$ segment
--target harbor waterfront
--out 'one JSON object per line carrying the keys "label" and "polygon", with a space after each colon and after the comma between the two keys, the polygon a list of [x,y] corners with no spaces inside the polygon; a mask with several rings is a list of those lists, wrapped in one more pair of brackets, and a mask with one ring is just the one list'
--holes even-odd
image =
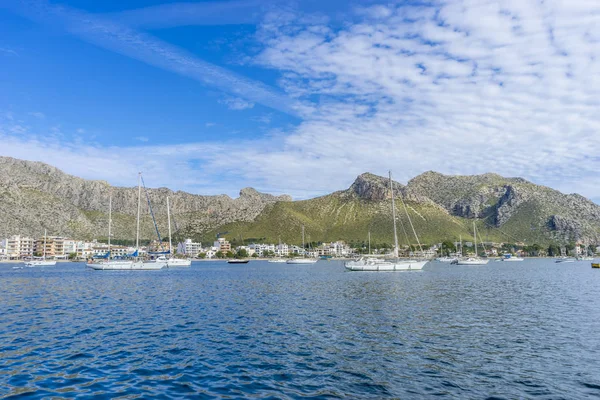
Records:
{"label": "harbor waterfront", "polygon": [[322,261],[309,265],[288,265],[254,260],[243,266],[232,266],[224,262],[194,262],[190,268],[132,272],[120,271],[93,272],[82,263],[61,263],[49,268],[11,269],[15,264],[0,264],[2,285],[0,331],[0,396],[55,397],[94,396],[236,398],[328,398],[427,398],[437,395],[459,398],[583,398],[600,396],[600,348],[597,340],[600,329],[600,274],[586,262],[556,264],[550,259],[528,259],[518,263],[491,262],[476,268],[430,261],[423,270],[391,273],[357,273],[345,271],[341,261]]}

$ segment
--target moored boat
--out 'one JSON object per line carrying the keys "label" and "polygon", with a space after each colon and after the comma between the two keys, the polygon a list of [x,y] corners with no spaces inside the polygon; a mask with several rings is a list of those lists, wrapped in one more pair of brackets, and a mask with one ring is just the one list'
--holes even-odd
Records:
{"label": "moored boat", "polygon": [[286,260],[281,258],[276,258],[278,259],[272,259],[268,260],[268,263],[286,263]]}
{"label": "moored boat", "polygon": [[56,261],[52,260],[46,260],[45,255],[46,257],[46,244],[47,230],[45,230],[44,233],[43,252],[43,256],[39,259],[35,259],[25,262],[25,266],[29,267],[46,266],[54,266],[56,265]]}
{"label": "moored boat", "polygon": [[291,258],[293,259],[289,259],[285,262],[288,264],[313,264],[317,262],[318,260],[319,259],[307,258]]}
{"label": "moored boat", "polygon": [[246,259],[231,259],[227,261],[230,264],[246,264],[250,261]]}
{"label": "moored boat", "polygon": [[[405,260],[399,258],[398,245],[398,241],[396,225],[396,212],[392,177],[390,170],[389,175],[389,180],[391,196],[392,214],[394,238],[394,259],[384,260],[372,257],[363,257],[357,260],[348,261],[344,264],[346,269],[352,271],[371,271],[375,272],[384,271],[397,271],[420,270],[427,264],[429,260]],[[413,225],[403,200],[401,199],[406,214],[422,254],[423,254],[420,242]]]}
{"label": "moored boat", "polygon": [[502,259],[500,260],[507,262],[515,262],[524,261],[524,259],[520,257],[514,256],[512,254],[506,253],[508,254],[504,254]]}

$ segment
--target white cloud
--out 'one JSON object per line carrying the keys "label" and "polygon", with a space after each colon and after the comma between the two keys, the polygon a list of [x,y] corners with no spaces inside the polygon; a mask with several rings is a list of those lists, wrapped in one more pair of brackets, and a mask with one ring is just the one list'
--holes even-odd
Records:
{"label": "white cloud", "polygon": [[18,56],[19,54],[14,50],[10,48],[4,47],[0,47],[0,54],[6,55],[9,56]]}
{"label": "white cloud", "polygon": [[29,115],[39,119],[43,119],[45,118],[45,114],[41,112],[28,112]]}
{"label": "white cloud", "polygon": [[249,109],[253,108],[255,104],[252,102],[247,101],[243,99],[239,98],[229,97],[227,97],[219,101],[219,103],[226,105],[229,109],[234,110],[242,110]]}
{"label": "white cloud", "polygon": [[[281,72],[281,87],[307,109],[300,125],[275,131],[267,138],[229,143],[195,143],[162,147],[142,146],[124,149],[110,149],[111,163],[95,172],[90,161],[97,154],[106,155],[106,148],[71,148],[74,162],[67,162],[41,151],[38,156],[71,172],[77,168],[84,176],[107,179],[120,185],[131,181],[140,167],[150,172],[161,185],[201,192],[236,192],[239,187],[252,185],[266,191],[291,193],[296,197],[307,197],[347,187],[358,174],[367,171],[383,174],[390,168],[397,179],[404,180],[429,169],[451,174],[494,173],[522,177],[566,191],[578,191],[587,196],[600,198],[599,156],[600,95],[600,3],[580,0],[570,2],[519,0],[502,1],[447,0],[430,7],[377,6],[373,9],[360,8],[356,16],[340,26],[331,24],[325,19],[293,14],[270,14],[257,32],[263,47],[255,63]],[[3,153],[21,154],[24,144],[9,134],[14,145]],[[242,109],[257,100],[251,98],[240,102]]]}
{"label": "white cloud", "polygon": [[80,134],[84,134],[86,131],[86,130],[82,128],[79,128],[75,131]]}
{"label": "white cloud", "polygon": [[212,127],[216,126],[218,124],[211,122],[207,122],[206,124],[205,122],[205,127],[209,128]]}
{"label": "white cloud", "polygon": [[195,80],[205,85],[217,88],[238,97],[245,98],[249,105],[256,102],[286,113],[297,114],[301,107],[282,93],[262,83],[237,74],[219,66],[209,63],[178,47],[160,40],[148,34],[134,29],[120,22],[112,16],[95,15],[65,6],[54,6],[40,0],[21,2],[17,0],[7,0],[5,6],[15,12],[37,22],[64,30],[90,43],[148,64]]}
{"label": "white cloud", "polygon": [[138,136],[134,138],[136,140],[142,142],[148,142],[149,140],[149,138],[144,136]]}

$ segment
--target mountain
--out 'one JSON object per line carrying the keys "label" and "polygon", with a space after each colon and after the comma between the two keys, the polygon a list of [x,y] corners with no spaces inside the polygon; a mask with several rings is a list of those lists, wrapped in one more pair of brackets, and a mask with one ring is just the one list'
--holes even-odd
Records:
{"label": "mountain", "polygon": [[[456,239],[471,240],[474,220],[483,239],[490,241],[538,243],[581,241],[600,244],[600,206],[576,194],[566,195],[550,188],[537,185],[520,178],[505,178],[495,174],[471,176],[449,176],[433,172],[426,172],[412,179],[405,186],[394,181],[393,188],[397,197],[399,241],[415,243],[411,222],[423,242],[430,243]],[[252,239],[274,242],[300,243],[301,226],[305,226],[307,241],[326,241],[342,239],[351,242],[365,242],[370,230],[373,243],[392,243],[392,232],[389,182],[387,178],[366,173],[359,176],[348,189],[310,200],[294,201],[288,196],[276,196],[260,193],[251,188],[242,189],[239,198],[233,199],[226,195],[204,196],[161,188],[147,190],[161,232],[166,236],[166,196],[170,199],[173,217],[179,228],[179,236],[211,242],[217,233],[226,231],[229,238],[248,241]],[[114,187],[103,181],[91,181],[72,176],[46,164],[0,156],[0,237],[15,233],[38,236],[47,228],[50,234],[89,239],[106,237],[109,194],[113,196],[113,234],[118,239],[134,239],[137,204],[137,187],[126,188]],[[142,199],[142,238],[149,239],[156,237],[146,201]],[[407,219],[404,206],[412,220]]]}
{"label": "mountain", "polygon": [[[12,234],[19,234],[40,236],[46,228],[49,234],[91,239],[107,237],[109,197],[112,192],[113,236],[122,239],[135,239],[138,188],[111,187],[107,182],[86,180],[66,174],[58,169],[43,163],[19,160],[0,156],[0,238]],[[191,232],[202,232],[233,221],[252,221],[260,214],[266,205],[281,201],[292,201],[290,196],[275,196],[260,193],[251,188],[242,189],[239,198],[233,199],[226,195],[210,196],[195,195],[179,191],[175,192],[165,188],[147,190],[162,235],[167,235],[166,199],[168,195],[174,220],[182,228]],[[150,239],[156,236],[143,191],[141,227],[141,237]],[[134,175],[131,182],[137,182]]]}

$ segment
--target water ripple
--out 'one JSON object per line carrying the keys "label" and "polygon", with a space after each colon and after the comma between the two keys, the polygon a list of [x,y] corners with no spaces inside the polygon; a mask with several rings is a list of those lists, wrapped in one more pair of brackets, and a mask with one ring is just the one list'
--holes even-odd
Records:
{"label": "water ripple", "polygon": [[600,396],[600,347],[596,338],[600,328],[600,275],[585,262],[564,267],[543,260],[528,260],[515,266],[498,263],[478,268],[431,264],[421,273],[346,273],[339,262],[326,262],[304,267],[253,262],[242,268],[219,263],[196,263],[188,270],[137,272],[91,272],[81,264],[60,264],[55,268],[16,269],[0,264],[3,293],[0,299],[0,397],[17,398],[73,397],[242,398],[336,399],[341,398],[426,398],[435,397],[504,399],[521,398],[587,398]]}

